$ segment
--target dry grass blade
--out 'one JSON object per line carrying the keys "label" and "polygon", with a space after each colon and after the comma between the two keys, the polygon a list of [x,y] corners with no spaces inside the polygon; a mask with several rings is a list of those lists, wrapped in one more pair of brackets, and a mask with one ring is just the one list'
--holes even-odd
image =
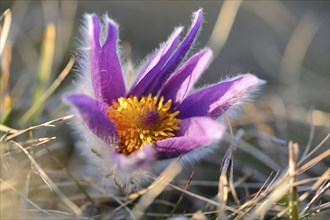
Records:
{"label": "dry grass blade", "polygon": [[8,119],[12,112],[12,99],[9,93],[10,93],[9,89],[10,81],[10,69],[12,57],[12,47],[9,43],[5,43],[4,49],[2,54],[1,57],[1,67],[2,73],[0,79],[1,79],[0,92],[0,99],[1,97],[0,103],[1,107],[0,109],[1,121],[0,123],[3,124],[7,123]]}
{"label": "dry grass blade", "polygon": [[26,141],[20,142],[23,146],[24,144],[25,149],[26,149],[32,146],[36,146],[49,142],[50,140],[54,140],[57,138],[55,137],[46,137],[42,138],[30,139]]}
{"label": "dry grass blade", "polygon": [[[295,121],[305,124],[309,124],[310,120],[308,116],[309,114],[310,116],[310,109],[309,111],[303,108],[299,107],[290,107],[292,106],[288,107],[288,113],[286,117],[288,120]],[[330,127],[329,119],[330,121],[330,115],[328,112],[314,109],[315,110],[312,110],[311,114],[313,125],[328,128]]]}
{"label": "dry grass blade", "polygon": [[233,177],[234,179],[234,175],[233,171],[234,167],[233,161],[234,163],[234,157],[236,150],[236,146],[237,146],[239,141],[242,137],[244,135],[244,131],[243,130],[239,130],[235,138],[234,146],[232,147],[231,152],[231,158],[230,169],[229,184],[230,190],[232,194],[233,199],[236,204],[237,205],[241,204],[240,203],[235,187]]}
{"label": "dry grass blade", "polygon": [[272,175],[272,172],[271,174],[267,179],[263,185],[262,186],[257,193],[254,198],[255,199],[259,198],[261,194],[265,194],[265,196],[267,192],[268,193],[273,186],[273,185],[277,179],[280,174],[280,171],[277,171],[275,175],[264,191],[263,190],[264,187],[266,186]]}
{"label": "dry grass blade", "polygon": [[9,184],[8,181],[5,181],[0,178],[1,185],[0,186],[1,187],[0,190],[1,192],[5,192],[4,191],[9,189],[13,190],[13,191],[21,196],[21,198],[23,198],[31,205],[38,210],[47,214],[51,214],[48,211],[44,210],[36,204],[23,194],[15,189],[10,182]]}
{"label": "dry grass blade", "polygon": [[302,157],[298,163],[298,167],[300,165],[314,153],[320,148],[321,148],[321,145],[322,147],[325,142],[326,144],[326,142],[330,137],[330,133],[328,133],[328,134],[314,149],[306,155]]}
{"label": "dry grass blade", "polygon": [[320,188],[313,198],[311,200],[305,207],[302,211],[301,214],[302,215],[306,214],[316,202],[320,200],[320,199],[325,193],[329,191],[330,187],[330,182],[328,182],[325,186]]}
{"label": "dry grass blade", "polygon": [[75,60],[72,58],[70,58],[69,62],[57,78],[53,83],[34,104],[22,117],[22,122],[28,121],[40,108],[45,102],[53,93],[58,87],[70,72],[74,64]]}
{"label": "dry grass blade", "polygon": [[271,135],[266,134],[256,129],[255,129],[250,132],[249,131],[249,136],[250,135],[257,138],[261,140],[265,140],[265,141],[273,143],[280,146],[287,146],[287,141]]}
{"label": "dry grass blade", "polygon": [[[300,203],[306,199],[310,194],[313,191],[320,187],[325,181],[329,180],[330,176],[330,169],[328,169],[322,176],[314,178],[304,179],[300,181],[296,181],[294,185],[296,186],[307,183],[313,181],[317,180],[316,181],[308,191],[307,191],[299,197],[299,201]],[[290,207],[287,207],[280,212],[276,214],[273,219],[278,219],[284,216],[288,212]],[[300,213],[300,219],[302,218],[301,216],[305,216]]]}
{"label": "dry grass blade", "polygon": [[[292,207],[294,214],[291,219],[298,219],[298,207],[293,207],[298,204],[297,194],[295,187],[300,184],[301,184],[307,181],[302,181],[299,183],[292,180],[291,178],[310,168],[317,163],[329,155],[329,152],[326,151],[316,157],[298,169],[292,169],[297,166],[293,159],[289,159],[289,167],[288,172],[283,175],[272,187],[271,192],[267,197],[264,202],[260,204],[258,208],[254,210],[254,215],[263,218],[268,211],[272,208],[273,204],[280,200],[282,198],[288,193],[292,196],[292,193],[295,193],[295,196],[291,197],[290,206],[279,213],[275,217],[280,217],[289,211],[290,214]],[[292,145],[289,149],[291,148],[290,158],[297,154],[294,145],[290,144]],[[290,184],[287,184],[286,179],[290,178]],[[317,185],[321,184],[317,180],[318,184]],[[298,201],[301,201],[300,197]],[[314,186],[315,188],[315,183]]]}
{"label": "dry grass blade", "polygon": [[[55,184],[59,187],[69,187],[74,186],[77,184],[73,181],[62,181],[64,182],[59,182]],[[80,184],[83,186],[91,186],[91,182],[89,181],[84,180],[80,180]],[[48,189],[48,187],[43,184],[41,184],[36,187],[39,189],[43,189],[41,190]],[[84,196],[82,195],[80,196],[78,197],[80,198],[74,197],[77,199],[84,199]],[[49,176],[50,176],[48,172],[46,172]],[[71,200],[73,200],[72,198]]]}
{"label": "dry grass blade", "polygon": [[75,115],[69,115],[67,116],[66,116],[56,119],[50,121],[34,126],[32,126],[26,129],[20,130],[16,132],[11,135],[7,136],[6,141],[12,140],[14,138],[19,136],[32,130],[38,129],[44,127],[54,127],[54,125],[52,124],[64,121],[71,119]]}
{"label": "dry grass blade", "polygon": [[[9,105],[6,102],[6,94],[8,97],[9,91],[9,87],[10,71],[10,67],[12,60],[12,46],[8,43],[6,43],[4,49],[4,51],[1,57],[1,68],[2,72],[1,79],[1,95],[4,100],[5,107],[7,107],[6,104]],[[2,108],[1,113],[3,110]]]}
{"label": "dry grass blade", "polygon": [[215,25],[208,43],[206,44],[213,50],[215,58],[218,54],[219,54],[223,47],[225,45],[232,28],[234,22],[238,11],[242,2],[242,0],[238,0],[234,1],[225,0],[222,6],[220,11]]}
{"label": "dry grass blade", "polygon": [[[210,219],[205,216],[207,215],[216,214],[219,212],[217,211],[205,211],[203,212],[199,210],[197,212],[191,213],[185,213],[179,216],[191,217],[190,220],[207,220]],[[149,212],[145,214],[147,215],[145,216],[152,217],[164,218],[168,219],[169,214],[167,213],[155,213]],[[181,218],[185,220],[188,218]],[[180,218],[178,217],[178,219],[182,219]],[[174,219],[176,219],[175,217]]]}
{"label": "dry grass blade", "polygon": [[12,16],[11,11],[12,10],[8,9],[1,15],[0,21],[3,17],[4,19],[4,23],[3,28],[1,27],[0,44],[0,54],[1,56],[8,36],[11,24]]}
{"label": "dry grass blade", "polygon": [[30,197],[29,196],[29,190],[31,186],[32,166],[31,168],[27,173],[26,178],[25,176],[25,181],[23,189],[22,194],[26,196],[21,198],[20,199],[20,206],[23,210],[27,209],[27,206],[28,202],[26,198]]}
{"label": "dry grass blade", "polygon": [[[223,161],[219,182],[217,198],[219,202],[225,205],[227,204],[229,191],[231,191],[234,201],[237,205],[239,204],[239,200],[233,183],[233,175],[234,157],[236,150],[236,148],[237,144],[243,135],[244,134],[243,130],[239,130],[238,134],[236,136],[234,140],[233,136],[233,132],[232,127],[227,117],[225,117],[232,137],[231,146],[227,151]],[[223,206],[219,206],[221,207],[218,207],[218,219],[219,219],[223,218],[225,213],[224,214]]]}
{"label": "dry grass blade", "polygon": [[321,186],[324,182],[330,179],[330,168],[328,168],[323,174],[321,177],[318,177],[316,182],[312,185],[311,189],[303,194],[299,197],[299,201],[302,201],[306,199],[310,194],[310,192],[314,191],[315,190]]}
{"label": "dry grass blade", "polygon": [[[325,172],[324,172],[322,176],[314,179],[316,179],[316,182],[312,185],[311,189],[306,192],[299,197],[299,202],[301,202],[305,200],[310,194],[313,191],[320,187],[325,181],[329,180],[330,176],[330,169],[329,169]],[[285,208],[287,209],[284,209],[273,218],[276,219],[280,218],[288,212],[289,208]],[[296,182],[296,185],[301,184],[302,184],[305,182],[307,182],[306,178],[305,180]],[[299,215],[300,215],[300,219],[302,219],[304,215],[303,215],[302,211]],[[313,179],[315,178],[310,178]]]}
{"label": "dry grass blade", "polygon": [[18,182],[17,183],[16,179],[13,178],[9,179],[5,180],[5,181],[1,179],[1,182],[4,182],[0,184],[0,191],[1,193],[9,189],[14,188],[16,187],[14,186],[16,186]]}
{"label": "dry grass blade", "polygon": [[228,158],[231,154],[227,151],[224,161],[220,176],[219,181],[218,192],[217,197],[218,201],[223,205],[217,207],[218,215],[217,219],[223,219],[225,215],[225,210],[223,206],[227,204],[228,200],[229,188],[229,179],[227,171],[230,165],[230,158]]}
{"label": "dry grass blade", "polygon": [[[104,192],[99,196],[102,196],[104,199],[105,194],[107,197],[105,198],[112,199],[120,205],[120,206],[115,209],[103,218],[104,219],[111,219],[113,218],[113,214],[122,208],[124,208],[130,216],[130,218],[134,219],[134,216],[131,210],[127,205],[130,203],[128,202],[124,203],[121,198],[120,198],[116,195],[112,194],[108,192]],[[92,198],[95,199],[97,198],[97,196],[91,195]],[[98,186],[97,189],[100,191],[102,191]],[[93,187],[96,188],[95,186]]]}
{"label": "dry grass blade", "polygon": [[[128,197],[129,200],[133,200],[144,194],[148,191],[152,189],[153,187],[157,186],[158,182],[163,180],[166,176],[168,171],[169,173],[170,171],[169,167],[165,170],[163,171],[159,178],[155,179],[153,180],[155,180],[150,186],[135,193],[130,194]],[[172,167],[173,166],[181,160],[182,156],[180,156],[176,161],[172,163]]]}
{"label": "dry grass blade", "polygon": [[141,197],[139,201],[135,206],[132,211],[134,215],[134,217],[138,219],[142,217],[146,209],[154,200],[165,188],[181,171],[182,168],[179,162],[181,158],[181,156],[179,159],[175,161],[161,174],[159,178],[156,179],[152,185],[153,185],[153,187],[148,189],[145,194]]}
{"label": "dry grass blade", "polygon": [[218,207],[221,206],[223,206],[225,210],[231,211],[233,213],[239,214],[243,214],[243,212],[229,206],[224,205],[218,202],[207,198],[197,194],[183,189],[179,187],[172,184],[168,184],[170,187],[181,192],[183,192],[187,195],[205,202]]}
{"label": "dry grass blade", "polygon": [[[80,215],[80,216],[70,213],[58,210],[44,210],[46,211],[51,215],[49,216],[45,216],[40,213],[40,211],[33,209],[29,209],[24,212],[27,214],[29,214],[33,216],[33,218],[29,218],[35,220],[39,219],[43,219],[60,220],[94,220],[94,218],[85,217]],[[26,219],[28,218],[23,218]]]}
{"label": "dry grass blade", "polygon": [[[172,210],[169,215],[169,217],[172,217],[175,213],[181,202],[184,196],[184,193],[182,192],[176,204],[175,203],[175,207]],[[188,180],[184,188],[184,190],[188,190],[189,187],[193,177],[194,173],[194,171],[193,171]]]}
{"label": "dry grass blade", "polygon": [[[38,146],[43,145],[51,141],[56,139],[56,137],[52,137],[48,138],[41,138],[35,139],[22,143],[19,144],[23,146],[27,150],[29,150],[33,148]],[[20,148],[17,148],[14,144],[13,147],[15,147],[14,151],[11,150],[5,153],[1,154],[0,158],[1,157],[4,157],[12,155],[16,153],[20,153],[21,152]]]}
{"label": "dry grass blade", "polygon": [[330,202],[326,202],[328,203],[325,203],[311,209],[310,212],[307,213],[301,216],[300,219],[305,219],[309,217],[317,214],[321,212],[326,210],[330,210]]}
{"label": "dry grass blade", "polygon": [[0,132],[4,132],[10,134],[12,134],[18,132],[18,130],[11,128],[2,124],[0,124]]}
{"label": "dry grass blade", "polygon": [[312,109],[309,114],[310,120],[310,130],[308,142],[306,145],[305,149],[301,157],[301,158],[305,158],[310,150],[311,146],[312,146],[312,142],[314,138],[315,134],[315,126],[313,122],[313,118],[312,115],[313,109]]}
{"label": "dry grass blade", "polygon": [[87,201],[88,201],[93,204],[95,204],[94,200],[91,198],[89,194],[85,189],[80,183],[73,173],[53,154],[50,150],[46,147],[47,150],[52,159],[56,162],[55,163],[61,167],[63,171],[67,173],[70,178],[74,181],[76,185],[79,189],[85,196]]}
{"label": "dry grass blade", "polygon": [[326,150],[322,153],[317,156],[302,166],[298,169],[296,171],[297,174],[299,174],[303,172],[304,172],[312,167],[316,164],[323,160],[325,158],[329,157],[330,155],[330,149],[328,149]]}
{"label": "dry grass blade", "polygon": [[247,153],[254,156],[256,158],[266,166],[272,169],[273,170],[280,170],[281,168],[281,166],[277,163],[270,157],[266,154],[254,146],[250,144],[245,141],[241,140],[241,144],[239,146],[238,144],[238,149],[239,149],[246,152]]}
{"label": "dry grass blade", "polygon": [[[229,189],[229,185],[227,175],[226,177],[226,172],[224,169],[227,165],[227,167],[230,165],[226,164],[226,159],[222,170],[220,175],[219,182],[217,198],[220,203],[224,205],[226,205],[228,200]],[[218,215],[218,219],[224,218],[224,214],[225,215],[223,206],[219,206],[217,207]]]}
{"label": "dry grass blade", "polygon": [[33,164],[35,167],[40,176],[49,187],[49,188],[57,194],[61,199],[64,204],[75,214],[80,215],[81,213],[81,211],[79,207],[66,197],[66,196],[48,176],[40,166],[34,159],[26,149],[17,143],[16,142],[12,142],[23,151]]}
{"label": "dry grass blade", "polygon": [[[39,65],[37,84],[34,90],[33,103],[34,106],[42,96],[43,93],[45,92],[49,82],[52,71],[53,59],[54,59],[55,49],[56,29],[55,24],[51,23],[46,26],[46,28],[44,34],[44,38],[43,40],[40,58]],[[28,121],[32,117],[26,117],[30,115],[25,115],[19,120],[19,124],[22,125]],[[32,116],[36,117],[41,111],[42,113],[43,106],[40,105],[39,108],[37,108]]]}
{"label": "dry grass blade", "polygon": [[[303,179],[305,180],[298,181],[294,184],[297,185],[298,187],[298,185],[306,183],[310,181],[316,181],[310,188],[310,189],[300,196],[299,197],[299,201],[300,203],[304,201],[310,194],[310,193],[314,191],[321,186],[324,182],[329,180],[330,176],[330,169],[328,169],[322,176],[315,178]],[[289,211],[289,207],[284,209],[276,215],[273,219],[277,219],[282,217],[283,216]],[[303,214],[302,211],[299,215],[301,220],[306,214]]]}
{"label": "dry grass blade", "polygon": [[[283,174],[281,178],[277,180],[271,188],[269,187],[270,194],[266,197],[259,207],[255,208],[253,214],[259,218],[263,219],[268,212],[273,206],[277,202],[289,193],[290,197],[289,204],[290,219],[298,220],[298,211],[297,206],[298,202],[297,199],[296,178],[297,173],[296,170],[296,160],[298,152],[298,145],[291,142],[288,144],[289,150],[289,167],[287,172]],[[289,184],[286,182],[289,177]]]}
{"label": "dry grass blade", "polygon": [[[230,143],[230,147],[226,152],[225,156],[223,160],[222,166],[219,179],[218,192],[216,198],[217,196],[218,201],[224,205],[226,205],[228,200],[229,189],[229,185],[230,175],[231,175],[230,171],[233,165],[234,154],[236,149],[236,145],[234,142],[233,132],[232,127],[229,121],[227,116],[224,113],[224,116],[230,131],[230,135],[231,139]],[[217,208],[218,214],[217,219],[219,219],[223,218],[225,214],[224,211],[223,206],[218,206]],[[226,112],[223,109],[222,112]]]}
{"label": "dry grass blade", "polygon": [[260,205],[260,206],[255,209],[253,213],[254,217],[259,219],[264,219],[265,216],[268,211],[275,205],[273,204],[277,202],[281,199],[286,195],[288,194],[290,187],[290,185],[283,181],[281,181],[281,184],[277,185],[275,189],[274,187],[273,190],[267,197]]}
{"label": "dry grass blade", "polygon": [[301,71],[302,64],[308,48],[314,36],[319,28],[321,23],[314,15],[310,14],[305,14],[302,18],[296,27],[288,43],[283,56],[282,59],[280,74],[282,81],[290,84],[299,81],[299,75]]}
{"label": "dry grass blade", "polygon": [[[273,185],[279,174],[279,171],[278,171],[273,178],[269,184],[268,183],[270,180],[272,176],[272,172],[260,188],[256,194],[253,199],[248,201],[239,207],[239,210],[243,211],[234,219],[240,219],[244,217],[249,211],[250,210],[257,205],[259,201],[260,201],[267,196],[271,189],[272,189]],[[267,187],[264,191],[264,189],[267,185]]]}

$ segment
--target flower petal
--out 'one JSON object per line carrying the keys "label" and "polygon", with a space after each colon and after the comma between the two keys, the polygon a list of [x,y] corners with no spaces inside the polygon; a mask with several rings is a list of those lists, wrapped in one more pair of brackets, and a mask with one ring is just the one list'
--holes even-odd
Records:
{"label": "flower petal", "polygon": [[169,58],[173,52],[179,40],[180,32],[181,34],[183,27],[178,27],[180,28],[176,28],[167,41],[160,46],[160,48],[155,54],[147,63],[147,64],[141,72],[138,78],[134,84],[133,85],[128,95],[129,97],[130,95],[139,96],[145,94],[145,91],[148,86],[156,76],[161,69]]}
{"label": "flower petal", "polygon": [[177,49],[166,63],[166,64],[156,71],[151,71],[135,86],[140,88],[131,90],[131,94],[138,95],[138,96],[151,94],[156,95],[162,85],[165,81],[170,75],[178,66],[184,58],[188,51],[192,45],[201,27],[203,19],[203,13],[202,9],[201,9],[194,13],[192,25],[185,37]]}
{"label": "flower petal", "polygon": [[115,152],[114,153],[114,158],[115,162],[120,170],[126,172],[133,172],[140,168],[150,167],[150,166],[155,159],[155,155],[156,151],[152,145],[145,145],[143,148],[127,156],[123,154]]}
{"label": "flower petal", "polygon": [[[107,27],[107,34],[103,45],[101,45],[100,40],[101,29],[100,22],[99,18],[95,15],[86,15],[87,20],[89,29],[89,60],[90,64],[91,78],[95,95],[97,99],[110,105],[114,99],[116,99],[125,95],[125,87],[123,79],[121,67],[117,52],[118,34],[118,25],[112,20],[107,17],[104,18],[104,23]],[[102,35],[106,35],[103,32]]]}
{"label": "flower petal", "polygon": [[112,143],[113,139],[117,139],[117,133],[115,125],[108,118],[105,114],[106,110],[107,110],[107,106],[100,102],[99,102],[88,96],[83,94],[73,94],[75,95],[70,95],[66,97],[66,98],[79,112],[82,119],[90,130],[97,136],[107,143]]}
{"label": "flower petal", "polygon": [[156,76],[155,80],[153,80],[151,85],[149,86],[147,92],[146,90],[146,94],[150,93],[154,95],[158,92],[162,85],[165,81],[173,72],[179,65],[181,62],[185,57],[187,53],[193,44],[201,27],[203,19],[203,11],[204,10],[200,9],[194,13],[193,16],[193,21],[191,26],[187,34],[176,51],[174,53],[169,60],[162,69]]}
{"label": "flower petal", "polygon": [[175,52],[168,62],[166,64],[164,68],[163,69],[163,73],[165,77],[167,75],[174,71],[184,58],[187,53],[191,47],[196,38],[198,33],[201,28],[202,23],[203,19],[203,11],[204,10],[200,9],[194,13],[193,16],[193,21],[191,26],[187,34],[181,43],[179,47]]}
{"label": "flower petal", "polygon": [[197,116],[208,116],[213,118],[217,118],[225,111],[231,107],[241,102],[245,98],[256,90],[259,86],[263,85],[265,81],[259,79],[255,76],[250,74],[245,74],[218,83],[211,86],[205,88],[189,96],[177,107],[180,113],[177,117],[183,119],[185,118]]}
{"label": "flower petal", "polygon": [[207,117],[193,117],[186,119],[182,120],[180,124],[180,133],[182,136],[170,138],[156,142],[156,149],[158,152],[158,159],[166,159],[176,157],[182,154],[187,153],[195,149],[211,143],[221,138],[225,131],[225,126]]}
{"label": "flower petal", "polygon": [[211,60],[212,56],[212,51],[209,49],[205,49],[200,52],[196,54],[186,61],[184,65],[169,78],[161,89],[160,96],[164,96],[165,100],[173,99],[172,100],[175,105],[180,104],[186,97],[195,83],[208,66]]}

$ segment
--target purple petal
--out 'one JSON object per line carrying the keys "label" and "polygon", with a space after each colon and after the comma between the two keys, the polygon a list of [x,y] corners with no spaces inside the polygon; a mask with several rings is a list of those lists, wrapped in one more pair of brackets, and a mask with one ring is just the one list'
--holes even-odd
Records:
{"label": "purple petal", "polygon": [[182,119],[197,116],[208,116],[213,118],[217,118],[225,111],[231,107],[238,104],[245,98],[257,89],[257,88],[265,83],[265,81],[259,79],[255,76],[250,74],[245,74],[218,83],[211,86],[205,88],[187,97],[178,107],[179,112],[181,113],[177,116]]}
{"label": "purple petal", "polygon": [[86,95],[82,94],[73,94],[75,95],[70,95],[65,98],[79,111],[79,112],[82,119],[90,130],[97,136],[107,143],[111,143],[115,137],[117,140],[117,133],[115,125],[110,121],[106,115],[107,107],[105,104],[101,103]]}
{"label": "purple petal", "polygon": [[161,66],[160,65],[161,69],[158,68],[150,72],[131,90],[130,94],[137,95],[137,96],[150,94],[156,95],[162,85],[165,81],[170,75],[178,66],[184,58],[194,41],[200,29],[203,19],[203,13],[202,9],[201,9],[194,13],[192,25],[187,34],[183,40],[178,48],[170,58],[168,61],[166,58],[166,64]]}
{"label": "purple petal", "polygon": [[156,151],[152,145],[145,145],[143,148],[129,155],[128,156],[120,153],[114,152],[114,158],[115,162],[120,170],[126,172],[133,172],[138,169],[140,168],[151,167],[152,162],[156,159],[155,156]]}
{"label": "purple petal", "polygon": [[150,93],[154,95],[157,94],[162,85],[165,81],[173,72],[179,65],[186,55],[189,50],[193,44],[201,27],[201,26],[203,19],[203,11],[204,10],[200,9],[198,11],[194,13],[193,17],[193,21],[191,26],[187,34],[176,51],[174,53],[165,65],[161,70],[156,76],[156,77],[151,83],[145,92],[145,94],[149,94]]}
{"label": "purple petal", "polygon": [[107,35],[105,41],[103,45],[100,44],[100,38],[101,30],[100,21],[98,17],[94,15],[87,16],[89,31],[89,60],[90,64],[91,78],[95,95],[97,99],[110,105],[114,99],[116,99],[125,95],[125,88],[122,73],[121,67],[117,52],[118,34],[118,25],[112,20],[107,17],[104,18],[104,22],[107,27]]}
{"label": "purple petal", "polygon": [[182,120],[180,124],[180,133],[182,136],[167,139],[156,142],[156,149],[158,152],[158,159],[166,159],[176,157],[182,154],[187,153],[195,149],[209,144],[221,138],[225,131],[225,126],[207,117],[195,117]]}
{"label": "purple petal", "polygon": [[179,40],[180,32],[181,34],[183,27],[178,27],[180,28],[176,28],[167,41],[160,46],[160,48],[155,54],[147,63],[145,67],[141,72],[137,80],[136,81],[133,85],[128,95],[129,96],[131,95],[140,96],[144,94],[146,89],[151,82],[153,80],[169,58],[173,52]]}
{"label": "purple petal", "polygon": [[195,83],[208,66],[211,60],[212,56],[212,51],[209,49],[205,49],[191,57],[188,61],[166,81],[165,85],[161,88],[160,96],[164,96],[165,100],[173,99],[172,100],[175,105],[180,104],[186,97]]}
{"label": "purple petal", "polygon": [[196,38],[198,33],[201,28],[201,26],[203,19],[203,11],[204,10],[200,9],[194,13],[193,16],[193,21],[191,26],[187,34],[181,43],[179,47],[167,63],[163,69],[164,71],[164,75],[173,72],[183,59],[189,50]]}

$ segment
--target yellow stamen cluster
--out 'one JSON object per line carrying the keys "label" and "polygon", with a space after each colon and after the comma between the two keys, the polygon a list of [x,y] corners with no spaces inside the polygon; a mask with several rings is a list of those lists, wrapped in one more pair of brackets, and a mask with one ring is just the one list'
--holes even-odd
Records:
{"label": "yellow stamen cluster", "polygon": [[150,95],[148,96],[142,96],[140,100],[135,96],[128,98],[121,97],[117,101],[113,101],[113,105],[108,108],[107,113],[108,117],[114,122],[117,128],[120,144],[121,145],[117,148],[117,152],[127,155],[139,149],[144,146],[142,145],[155,143],[156,141],[166,139],[166,138],[175,136],[174,132],[179,130],[179,125],[180,119],[175,118],[179,113],[179,111],[171,112],[171,108],[172,100],[168,100],[165,104],[163,96],[159,98],[155,96]]}

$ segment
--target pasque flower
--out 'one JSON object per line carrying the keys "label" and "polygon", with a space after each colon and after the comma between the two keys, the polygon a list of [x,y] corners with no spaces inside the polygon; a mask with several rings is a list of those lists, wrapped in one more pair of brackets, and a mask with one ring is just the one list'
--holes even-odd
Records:
{"label": "pasque flower", "polygon": [[176,28],[165,43],[161,44],[159,48],[150,56],[138,70],[135,81],[129,86],[127,69],[120,58],[120,52],[118,46],[118,25],[106,16],[101,19],[92,13],[85,16],[84,40],[77,59],[80,63],[77,93],[71,94],[65,97],[77,113],[75,128],[85,143],[85,148],[93,155],[97,165],[103,169],[104,176],[110,179],[113,177],[115,182],[125,187],[129,191],[139,186],[144,180],[144,175],[154,167],[153,165],[159,161],[195,152],[221,138],[225,130],[225,126],[215,120],[230,111],[241,103],[264,82],[252,74],[243,74],[197,90],[192,92],[193,86],[208,66],[212,58],[212,50],[205,48],[187,59],[187,55],[199,32],[203,21],[203,13],[201,9],[193,14],[192,25],[180,42],[181,27]]}

